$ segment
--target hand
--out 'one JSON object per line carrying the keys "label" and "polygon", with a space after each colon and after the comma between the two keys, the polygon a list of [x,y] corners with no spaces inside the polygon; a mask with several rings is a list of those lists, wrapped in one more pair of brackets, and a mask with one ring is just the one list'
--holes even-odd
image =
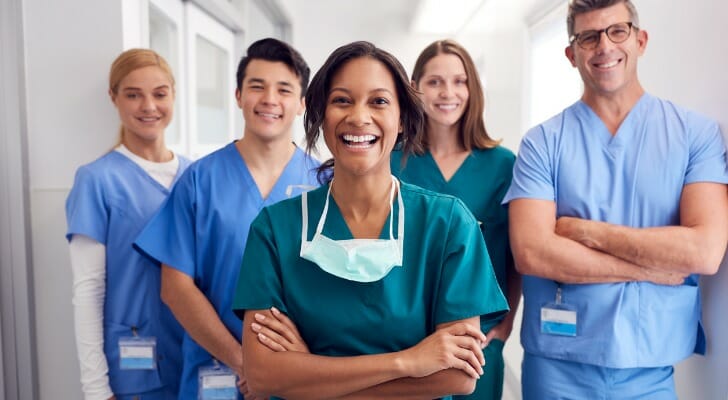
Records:
{"label": "hand", "polygon": [[482,351],[486,341],[486,337],[479,328],[467,323],[461,322],[437,330],[415,346],[401,352],[408,365],[409,376],[416,378],[424,377],[440,371],[453,368],[461,370],[473,378],[478,379],[483,373],[483,367],[485,360]]}
{"label": "hand", "polygon": [[113,394],[108,400],[116,400],[116,398]]}
{"label": "hand", "polygon": [[644,281],[648,281],[657,284],[662,285],[666,285],[675,286],[683,284],[685,279],[690,275],[688,273],[680,272],[665,271],[656,269],[648,268],[643,268],[645,275]]}
{"label": "hand", "polygon": [[305,353],[311,353],[293,322],[276,308],[271,307],[272,318],[258,313],[254,314],[256,322],[251,323],[251,328],[257,335],[258,341],[270,349],[276,352],[289,351],[295,351]]}
{"label": "hand", "polygon": [[268,397],[261,397],[257,396],[250,392],[247,386],[247,382],[244,376],[239,376],[238,379],[237,385],[240,392],[246,400],[268,400]]}
{"label": "hand", "polygon": [[511,320],[505,319],[490,329],[486,335],[486,345],[490,344],[493,339],[498,339],[504,342],[508,339],[512,331],[513,325],[513,321]]}

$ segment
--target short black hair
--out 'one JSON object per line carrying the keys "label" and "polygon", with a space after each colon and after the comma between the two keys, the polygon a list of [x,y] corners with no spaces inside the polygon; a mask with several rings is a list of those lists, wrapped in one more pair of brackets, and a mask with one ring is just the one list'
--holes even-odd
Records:
{"label": "short black hair", "polygon": [[242,83],[245,77],[246,69],[251,60],[257,59],[274,62],[281,62],[285,64],[299,77],[301,85],[301,97],[305,96],[309,81],[310,73],[310,69],[300,53],[287,43],[273,38],[265,38],[252,43],[248,48],[244,57],[242,57],[238,65],[236,76],[237,86],[238,91],[242,89]]}
{"label": "short black hair", "polygon": [[[310,89],[306,95],[306,109],[304,115],[304,125],[306,133],[307,150],[309,154],[315,147],[321,132],[326,110],[332,78],[349,61],[360,58],[369,58],[381,62],[391,74],[396,88],[400,111],[400,119],[402,131],[397,138],[397,146],[402,150],[405,157],[412,152],[422,153],[422,142],[424,122],[424,114],[422,102],[417,92],[412,86],[405,70],[401,63],[391,54],[366,41],[358,41],[337,48],[328,58],[312,79]],[[322,164],[318,171],[318,179],[322,184],[334,177],[332,169],[335,160],[331,159]]]}

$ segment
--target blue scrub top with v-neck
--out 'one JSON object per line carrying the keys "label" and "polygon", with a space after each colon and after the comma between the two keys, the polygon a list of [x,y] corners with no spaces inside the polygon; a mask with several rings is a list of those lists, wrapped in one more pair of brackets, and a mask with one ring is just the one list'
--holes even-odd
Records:
{"label": "blue scrub top with v-neck", "polygon": [[[317,186],[316,169],[319,163],[297,148],[267,198],[263,198],[234,142],[194,163],[180,179],[167,201],[134,242],[137,248],[158,262],[165,264],[193,278],[198,287],[210,301],[230,333],[239,341],[242,331],[242,324],[232,311],[232,300],[250,224],[262,208]],[[198,384],[198,367],[212,364],[212,356],[186,333],[183,346],[184,366],[180,399],[196,399]]]}
{"label": "blue scrub top with v-neck", "polygon": [[[645,93],[633,107],[615,134],[611,134],[597,114],[583,101],[577,102],[556,116],[530,130],[523,139],[515,166],[512,184],[503,203],[523,198],[553,201],[556,206],[556,217],[567,216],[638,228],[680,225],[680,198],[685,185],[698,182],[728,183],[725,145],[718,124],[707,118]],[[562,285],[562,300],[577,309],[577,333],[576,337],[542,334],[540,324],[541,306],[555,300],[558,283],[530,275],[523,278],[524,311],[521,338],[525,351],[541,356],[613,368],[640,368],[672,365],[696,352],[701,353],[705,350],[704,334],[701,325],[701,301],[697,275],[691,275],[682,285],[667,286],[644,282]]]}
{"label": "blue scrub top with v-neck", "polygon": [[[179,384],[182,365],[181,346],[183,331],[169,309],[160,301],[160,269],[153,267],[152,261],[133,250],[132,242],[169,194],[169,190],[156,181],[136,163],[117,151],[111,151],[97,160],[78,169],[73,186],[66,202],[66,211],[68,226],[66,237],[70,241],[73,235],[84,235],[104,245],[106,249],[106,282],[104,304],[104,352],[107,359],[110,388],[116,395],[135,394],[156,390],[165,387],[175,393]],[[156,370],[120,370],[119,338],[133,336],[135,332],[141,337],[155,337],[157,341],[158,366]],[[188,159],[179,156],[179,169],[174,180],[178,180],[190,163]]]}

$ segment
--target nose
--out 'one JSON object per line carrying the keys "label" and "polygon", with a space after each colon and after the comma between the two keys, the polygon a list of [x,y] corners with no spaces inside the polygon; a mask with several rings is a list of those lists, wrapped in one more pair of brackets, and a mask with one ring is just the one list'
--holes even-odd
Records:
{"label": "nose", "polygon": [[602,51],[606,48],[607,48],[611,47],[614,43],[609,38],[606,32],[606,30],[600,30],[599,33],[598,41],[596,46],[596,50],[598,51]]}
{"label": "nose", "polygon": [[142,104],[142,110],[145,112],[153,112],[156,108],[156,104],[153,97],[151,96],[145,96],[143,101]]}
{"label": "nose", "polygon": [[273,87],[269,87],[264,90],[264,92],[261,101],[265,104],[274,104],[277,100],[277,93],[275,88]]}
{"label": "nose", "polygon": [[445,82],[441,85],[439,95],[442,98],[449,98],[452,92],[452,87],[450,83],[449,82]]}
{"label": "nose", "polygon": [[368,125],[371,123],[371,114],[366,104],[359,103],[350,108],[350,110],[346,117],[346,122],[351,125],[356,127],[360,127]]}

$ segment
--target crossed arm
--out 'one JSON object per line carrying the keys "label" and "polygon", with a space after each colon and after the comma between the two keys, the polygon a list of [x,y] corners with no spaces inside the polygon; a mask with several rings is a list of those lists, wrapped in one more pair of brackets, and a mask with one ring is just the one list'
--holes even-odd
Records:
{"label": "crossed arm", "polygon": [[277,321],[285,319],[277,310],[248,310],[244,317],[243,351],[245,362],[248,367],[248,386],[251,392],[259,396],[275,395],[291,399],[364,399],[376,398],[409,399],[430,399],[451,394],[466,394],[473,391],[477,377],[481,374],[484,361],[481,349],[486,337],[480,332],[478,317],[439,325],[434,333],[413,347],[399,352],[349,357],[329,357],[310,354],[305,344],[289,319],[287,328]]}
{"label": "crossed arm", "polygon": [[711,274],[716,272],[725,251],[728,238],[728,192],[725,185],[713,183],[694,183],[684,186],[680,202],[680,225],[649,228],[633,228],[601,222],[569,217],[556,218],[555,203],[551,201],[527,199],[514,200],[509,204],[511,240],[515,259],[520,272],[566,283],[593,283],[635,281],[649,281],[659,284],[680,284],[687,275],[694,273]]}

